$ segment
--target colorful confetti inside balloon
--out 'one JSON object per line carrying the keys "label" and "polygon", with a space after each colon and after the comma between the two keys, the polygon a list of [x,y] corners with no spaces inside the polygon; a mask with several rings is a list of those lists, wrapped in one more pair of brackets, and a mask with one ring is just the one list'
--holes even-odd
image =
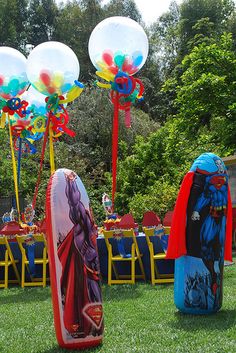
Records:
{"label": "colorful confetti inside balloon", "polygon": [[0,47],[0,96],[6,100],[8,100],[22,94],[26,89],[28,85],[28,81],[26,73],[26,59],[22,53],[15,49],[10,47]]}
{"label": "colorful confetti inside balloon", "polygon": [[128,75],[132,75],[139,71],[145,62],[148,54],[148,39],[142,27],[135,21],[129,18],[118,16],[105,19],[96,26],[91,34],[89,41],[89,52],[90,58],[94,66],[100,71],[107,72],[107,74],[112,74],[116,75],[120,71],[127,73]]}
{"label": "colorful confetti inside balloon", "polygon": [[78,79],[80,70],[79,62],[74,52],[69,47],[62,43],[52,41],[43,43],[35,47],[30,54],[27,61],[27,74],[30,82],[36,90],[48,96],[57,93],[58,95],[62,95],[69,91],[73,85],[74,81]]}

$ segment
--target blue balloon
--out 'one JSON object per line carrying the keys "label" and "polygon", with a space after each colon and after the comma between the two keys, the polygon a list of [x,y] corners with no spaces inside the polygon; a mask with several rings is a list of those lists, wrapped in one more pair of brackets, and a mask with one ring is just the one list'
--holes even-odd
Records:
{"label": "blue balloon", "polygon": [[[126,73],[122,72],[118,72],[118,73],[115,77],[115,79],[112,85],[112,89],[122,94],[129,94],[132,92],[133,84],[132,86],[132,81]],[[124,83],[120,83],[119,80],[120,79],[124,79]]]}
{"label": "blue balloon", "polygon": [[64,93],[68,92],[72,86],[70,83],[65,83],[61,88],[61,92]]}
{"label": "blue balloon", "polygon": [[216,155],[212,153],[204,153],[198,157],[194,162],[190,170],[191,171],[195,172],[197,169],[200,170],[205,171],[208,173],[214,173],[218,171],[220,167],[221,168],[223,169],[219,172],[223,173],[226,169],[224,163],[221,158],[220,158]]}
{"label": "blue balloon", "polygon": [[141,64],[143,60],[143,55],[139,53],[136,53],[136,55],[133,55],[133,66],[135,67],[139,67]]}

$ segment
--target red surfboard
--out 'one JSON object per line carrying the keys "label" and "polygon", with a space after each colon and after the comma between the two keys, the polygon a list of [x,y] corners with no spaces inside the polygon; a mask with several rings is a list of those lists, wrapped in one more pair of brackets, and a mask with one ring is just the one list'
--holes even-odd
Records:
{"label": "red surfboard", "polygon": [[103,312],[101,295],[100,276],[98,256],[96,244],[97,231],[89,204],[89,199],[85,188],[81,180],[73,171],[66,169],[58,169],[51,177],[48,185],[46,199],[46,215],[47,235],[51,286],[55,329],[58,342],[61,347],[76,349],[83,349],[99,345],[102,340],[104,326],[103,323]]}

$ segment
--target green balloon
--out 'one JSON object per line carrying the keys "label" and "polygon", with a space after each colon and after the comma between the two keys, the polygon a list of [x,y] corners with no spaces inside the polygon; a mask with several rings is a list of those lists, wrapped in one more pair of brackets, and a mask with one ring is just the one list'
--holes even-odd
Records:
{"label": "green balloon", "polygon": [[121,53],[117,53],[114,58],[114,61],[117,67],[121,68],[125,60],[125,55],[124,55]]}
{"label": "green balloon", "polygon": [[9,86],[2,86],[2,90],[5,94],[9,94],[10,91]]}
{"label": "green balloon", "polygon": [[22,81],[24,82],[20,83],[19,88],[20,86],[20,90],[24,89],[27,85],[27,82],[26,81]]}
{"label": "green balloon", "polygon": [[18,91],[19,89],[19,80],[15,78],[11,80],[8,85],[9,89],[9,90],[14,91]]}

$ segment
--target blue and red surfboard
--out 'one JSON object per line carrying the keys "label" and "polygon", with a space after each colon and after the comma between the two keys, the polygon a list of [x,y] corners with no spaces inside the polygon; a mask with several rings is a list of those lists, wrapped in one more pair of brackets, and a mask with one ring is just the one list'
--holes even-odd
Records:
{"label": "blue and red surfboard", "polygon": [[222,290],[223,284],[223,275],[224,259],[232,262],[232,208],[226,168],[223,162],[219,157],[212,153],[204,153],[195,160],[190,170],[185,176],[182,183],[176,203],[172,220],[167,254],[166,258],[176,259],[175,266],[174,301],[178,309],[183,312],[193,314],[206,314],[218,311],[221,308],[223,296]]}
{"label": "blue and red surfboard", "polygon": [[54,314],[54,320],[57,339],[60,346],[73,349],[82,349],[91,347],[100,344],[102,340],[104,327],[103,322],[103,312],[101,294],[100,277],[98,256],[96,244],[97,231],[90,208],[88,195],[81,180],[73,171],[66,169],[58,169],[51,177],[48,185],[46,199],[46,213],[47,235],[53,308]]}

